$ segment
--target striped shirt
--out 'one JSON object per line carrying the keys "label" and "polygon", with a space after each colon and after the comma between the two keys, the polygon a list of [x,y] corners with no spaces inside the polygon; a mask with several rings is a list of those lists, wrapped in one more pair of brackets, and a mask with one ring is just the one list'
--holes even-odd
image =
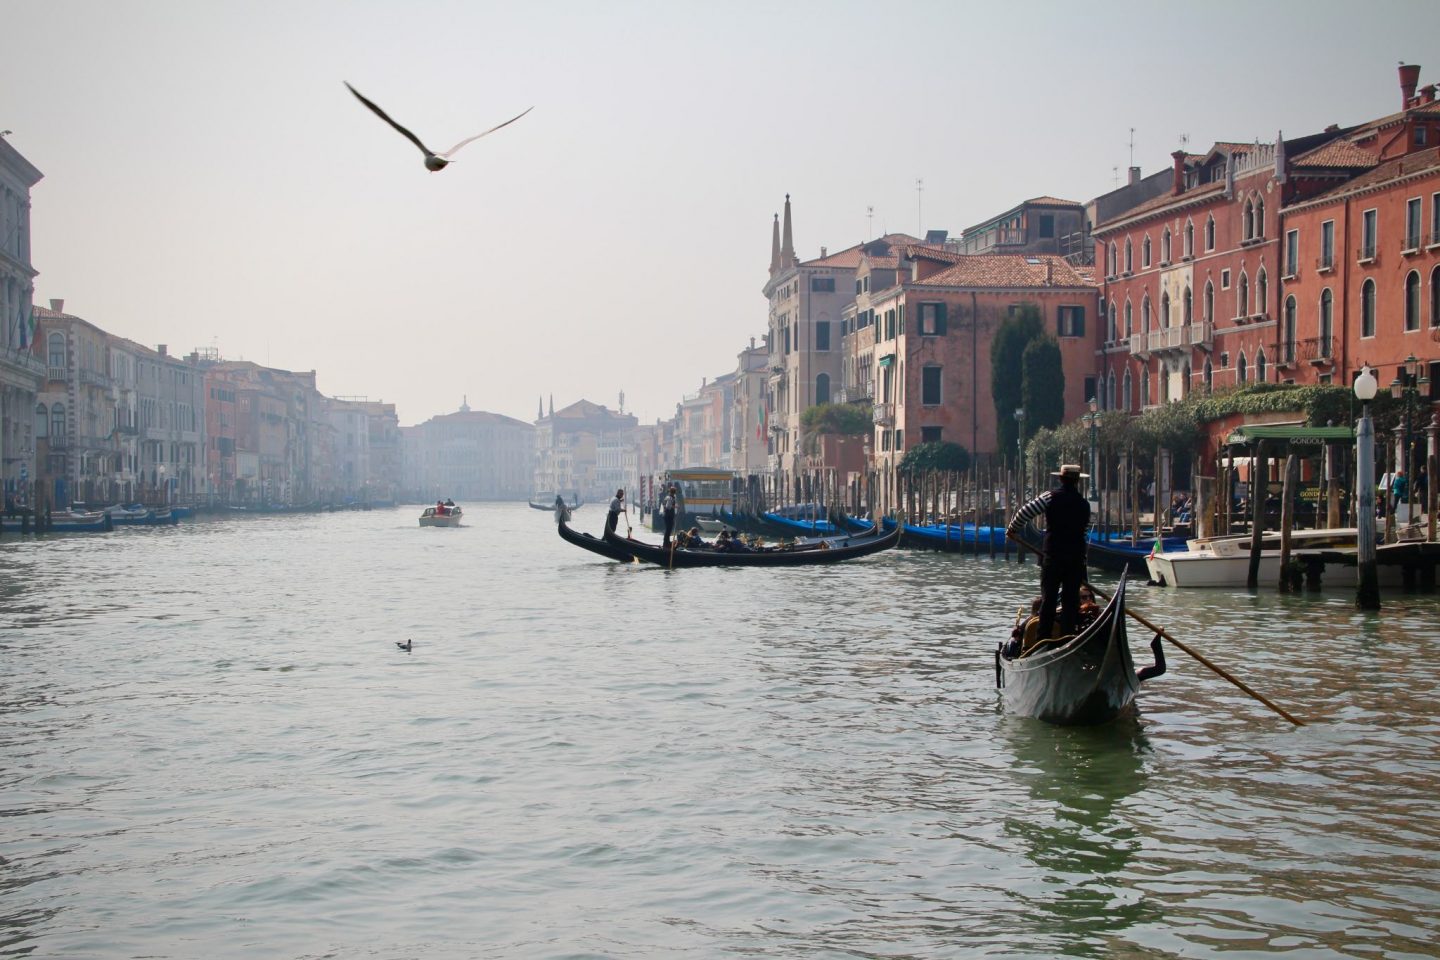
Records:
{"label": "striped shirt", "polygon": [[[1044,515],[1053,498],[1055,491],[1051,490],[1041,494],[1025,504],[1017,511],[1007,527],[1007,532],[1016,532],[1034,520]],[[1086,526],[1087,535],[1094,526],[1095,517],[1092,511]]]}

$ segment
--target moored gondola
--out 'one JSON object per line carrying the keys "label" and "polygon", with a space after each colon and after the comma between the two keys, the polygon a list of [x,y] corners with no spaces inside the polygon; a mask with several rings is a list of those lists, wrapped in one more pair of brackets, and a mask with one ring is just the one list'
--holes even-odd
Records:
{"label": "moored gondola", "polygon": [[623,545],[623,540],[616,543],[571,529],[562,518],[557,524],[561,538],[582,548],[612,560],[623,562],[632,562],[635,558],[634,553]]}
{"label": "moored gondola", "polygon": [[1124,604],[1127,577],[1123,575],[1111,599],[1094,621],[1072,638],[1036,644],[1024,655],[1008,655],[1004,644],[996,650],[996,679],[1009,712],[1061,725],[1093,725],[1107,722],[1131,712],[1141,681],[1164,673],[1165,666],[1159,635],[1151,645],[1157,662],[1137,674],[1128,644]]}
{"label": "moored gondola", "polygon": [[894,547],[899,541],[903,531],[898,527],[882,534],[859,537],[843,536],[800,545],[752,548],[741,551],[718,550],[711,547],[701,548],[664,547],[610,534],[606,542],[619,549],[631,551],[637,559],[671,568],[729,566],[762,566],[767,567],[830,564],[872,555]]}

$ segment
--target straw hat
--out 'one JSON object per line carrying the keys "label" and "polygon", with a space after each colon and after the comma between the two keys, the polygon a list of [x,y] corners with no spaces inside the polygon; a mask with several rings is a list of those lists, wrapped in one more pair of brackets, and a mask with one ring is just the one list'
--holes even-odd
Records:
{"label": "straw hat", "polygon": [[1063,477],[1089,478],[1088,474],[1081,472],[1081,467],[1076,464],[1063,464],[1059,471],[1052,472],[1050,476]]}

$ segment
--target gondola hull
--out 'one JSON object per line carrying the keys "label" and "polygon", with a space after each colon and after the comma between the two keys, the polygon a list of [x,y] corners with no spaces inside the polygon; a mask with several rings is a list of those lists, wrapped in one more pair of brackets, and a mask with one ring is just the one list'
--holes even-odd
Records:
{"label": "gondola hull", "polygon": [[635,558],[634,552],[625,547],[613,542],[571,529],[566,522],[562,520],[556,524],[561,538],[588,551],[618,562],[633,562]]}
{"label": "gondola hull", "polygon": [[1092,725],[1106,723],[1130,712],[1140,684],[1129,647],[1124,612],[1125,580],[1123,576],[1110,602],[1093,623],[1068,643],[1012,659],[997,651],[997,681],[1002,688],[1006,711],[1060,725]]}
{"label": "gondola hull", "polygon": [[637,559],[670,568],[730,566],[755,567],[801,566],[836,563],[871,555],[892,548],[899,542],[902,532],[897,528],[879,536],[847,537],[794,547],[763,549],[750,552],[732,552],[709,549],[669,549],[611,534],[606,541],[618,549],[631,551]]}

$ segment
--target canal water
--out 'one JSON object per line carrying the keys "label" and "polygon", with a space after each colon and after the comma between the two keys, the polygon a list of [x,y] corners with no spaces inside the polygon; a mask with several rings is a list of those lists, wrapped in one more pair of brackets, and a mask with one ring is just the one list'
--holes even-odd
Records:
{"label": "canal water", "polygon": [[[1435,957],[1440,931],[1439,603],[1433,598],[1393,598],[1379,617],[1357,614],[1348,591],[1294,599],[1266,592],[1133,590],[1133,604],[1312,724],[1297,729],[1172,648],[1170,673],[1142,689],[1140,718],[1092,730],[1056,729],[1000,711],[991,651],[1036,586],[1035,566],[901,551],[827,569],[671,571],[610,563],[559,541],[549,515],[518,505],[470,504],[465,529],[418,529],[418,509],[208,520],[94,536],[0,542],[0,955],[67,958],[869,957]],[[598,532],[603,516],[595,506],[577,512],[576,526]],[[1148,637],[1131,637],[1142,663]]]}

